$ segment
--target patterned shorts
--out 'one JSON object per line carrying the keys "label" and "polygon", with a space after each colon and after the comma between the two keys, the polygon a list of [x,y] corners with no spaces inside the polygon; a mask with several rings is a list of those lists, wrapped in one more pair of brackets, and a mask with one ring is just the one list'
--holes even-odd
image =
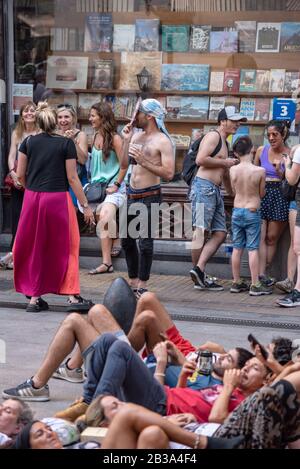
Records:
{"label": "patterned shorts", "polygon": [[272,221],[288,221],[289,215],[289,203],[283,196],[281,190],[281,182],[266,182],[266,193],[261,202],[261,216],[263,220]]}

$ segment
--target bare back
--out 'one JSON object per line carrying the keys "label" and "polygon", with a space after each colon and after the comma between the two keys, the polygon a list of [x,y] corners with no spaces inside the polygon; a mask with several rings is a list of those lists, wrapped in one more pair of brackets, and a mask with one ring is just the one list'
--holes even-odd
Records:
{"label": "bare back", "polygon": [[[166,135],[159,131],[146,134],[146,132],[140,132],[134,135],[132,139],[132,143],[143,145],[142,149],[143,157],[154,165],[159,167],[163,165],[164,156],[166,153],[166,159],[169,158],[169,153],[173,159],[172,153],[173,154],[171,142]],[[139,164],[137,164],[132,166],[132,171],[130,181],[131,187],[135,189],[141,189],[160,184],[161,178],[149,170]]]}
{"label": "bare back", "polygon": [[234,205],[235,208],[246,208],[251,210],[255,210],[260,208],[261,199],[264,195],[265,181],[265,172],[264,168],[258,167],[249,162],[242,163],[231,168],[230,171],[230,178],[232,187],[235,194]]}

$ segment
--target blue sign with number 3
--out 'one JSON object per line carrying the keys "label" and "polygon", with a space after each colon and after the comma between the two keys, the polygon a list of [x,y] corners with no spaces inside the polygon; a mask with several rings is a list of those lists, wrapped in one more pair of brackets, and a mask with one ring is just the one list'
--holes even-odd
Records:
{"label": "blue sign with number 3", "polygon": [[296,113],[296,104],[294,100],[293,99],[275,98],[274,97],[273,104],[273,119],[280,120],[290,121],[294,121]]}

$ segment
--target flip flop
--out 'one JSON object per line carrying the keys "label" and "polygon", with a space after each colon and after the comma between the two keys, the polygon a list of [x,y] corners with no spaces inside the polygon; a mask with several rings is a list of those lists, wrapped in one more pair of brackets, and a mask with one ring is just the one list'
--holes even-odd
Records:
{"label": "flip flop", "polygon": [[113,246],[111,250],[111,257],[118,257],[120,254],[122,250],[122,247],[120,246]]}
{"label": "flip flop", "polygon": [[[99,267],[99,268],[93,268],[95,269],[90,270],[89,273],[91,275],[96,275],[100,274],[113,273],[113,267],[111,263],[111,265],[105,264],[107,263],[102,263]],[[98,271],[100,270],[98,269],[103,265],[106,266],[106,270],[102,271]]]}

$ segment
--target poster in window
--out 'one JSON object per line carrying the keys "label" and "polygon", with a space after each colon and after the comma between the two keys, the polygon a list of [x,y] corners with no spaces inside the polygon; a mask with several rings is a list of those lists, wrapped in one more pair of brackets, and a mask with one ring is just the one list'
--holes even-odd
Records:
{"label": "poster in window", "polygon": [[12,88],[13,102],[13,114],[15,115],[19,115],[20,113],[20,109],[26,102],[34,100],[33,99],[33,84],[21,84],[15,83]]}
{"label": "poster in window", "polygon": [[75,57],[54,55],[48,57],[47,61],[46,88],[73,89],[86,89],[87,85],[88,67],[88,57]]}

